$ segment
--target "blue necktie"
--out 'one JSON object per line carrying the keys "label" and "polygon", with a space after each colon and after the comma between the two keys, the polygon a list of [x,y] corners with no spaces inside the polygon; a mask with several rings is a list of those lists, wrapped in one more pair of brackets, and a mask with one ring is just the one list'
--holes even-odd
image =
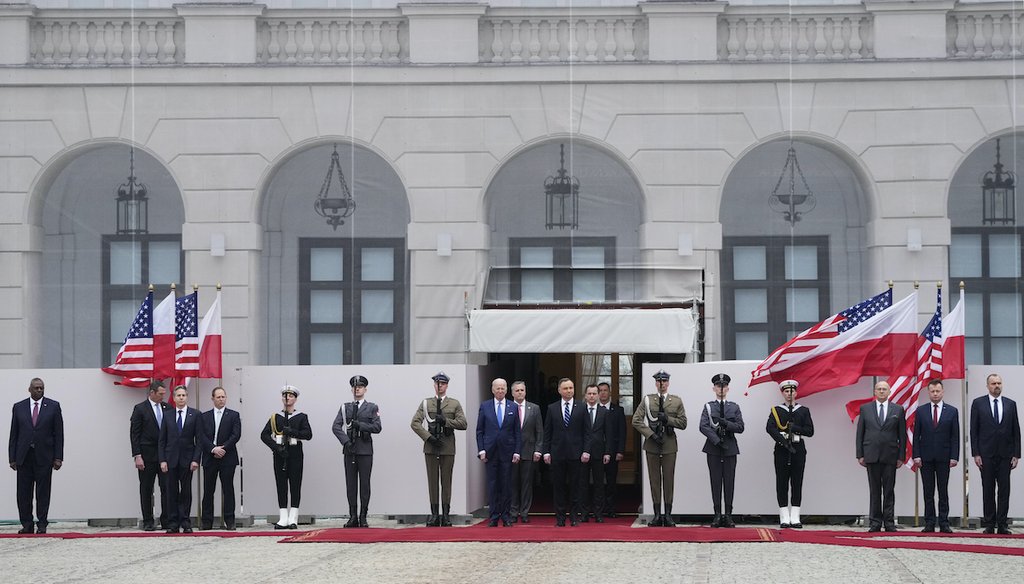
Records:
{"label": "blue necktie", "polygon": [[157,421],[158,428],[162,428],[162,404],[155,404],[155,413]]}
{"label": "blue necktie", "polygon": [[497,408],[496,415],[498,427],[501,428],[503,420],[502,403],[503,402],[499,402]]}
{"label": "blue necktie", "polygon": [[996,424],[1000,424],[999,409],[999,403],[998,399],[993,399],[993,414]]}
{"label": "blue necktie", "polygon": [[182,431],[183,427],[182,411],[178,409],[177,416],[177,423],[179,431],[180,432]]}
{"label": "blue necktie", "polygon": [[570,415],[569,402],[565,402],[564,415],[563,417],[565,426],[568,427],[569,425],[570,419]]}

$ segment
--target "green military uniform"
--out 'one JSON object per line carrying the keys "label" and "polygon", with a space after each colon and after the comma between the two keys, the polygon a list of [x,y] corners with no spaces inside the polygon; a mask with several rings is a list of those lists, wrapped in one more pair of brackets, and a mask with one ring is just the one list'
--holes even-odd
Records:
{"label": "green military uniform", "polygon": [[[649,526],[674,526],[671,515],[674,487],[674,472],[678,446],[674,433],[675,429],[684,430],[688,424],[683,403],[679,396],[667,393],[667,381],[670,375],[662,370],[653,375],[657,382],[664,382],[665,391],[648,395],[641,400],[633,415],[632,424],[645,438],[643,446],[646,457],[651,492],[653,501],[654,517]],[[665,514],[661,514],[662,499],[664,500]],[[656,432],[660,425],[662,431]]]}
{"label": "green military uniform", "polygon": [[[456,447],[455,430],[466,430],[468,425],[462,406],[458,400],[448,397],[440,398],[440,409],[443,415],[443,424],[438,424],[440,421],[437,415],[439,398],[435,396],[422,400],[411,421],[412,430],[424,441],[423,453],[425,457],[431,513],[427,526],[451,526],[449,517],[451,498],[451,487]],[[449,378],[441,371],[432,378],[436,384],[441,383],[447,384]],[[442,515],[438,515],[439,493]]]}

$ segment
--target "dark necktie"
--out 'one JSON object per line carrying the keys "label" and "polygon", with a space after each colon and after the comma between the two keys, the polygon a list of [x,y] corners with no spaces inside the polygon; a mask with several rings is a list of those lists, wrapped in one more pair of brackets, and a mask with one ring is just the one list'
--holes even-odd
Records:
{"label": "dark necktie", "polygon": [[37,401],[33,403],[32,420],[32,424],[34,428],[37,424],[39,412],[39,402]]}
{"label": "dark necktie", "polygon": [[878,407],[878,417],[879,423],[880,425],[884,424],[884,408],[883,404],[880,403]]}
{"label": "dark necktie", "polygon": [[595,420],[595,410],[593,406],[589,407],[590,422],[592,426]]}
{"label": "dark necktie", "polygon": [[725,416],[725,401],[723,400],[719,402],[720,404],[720,420],[724,422]]}
{"label": "dark necktie", "polygon": [[180,433],[182,431],[183,427],[182,411],[178,409],[177,416],[177,425]]}
{"label": "dark necktie", "polygon": [[563,418],[565,427],[569,427],[570,415],[569,402],[565,402],[564,407],[564,411]]}
{"label": "dark necktie", "polygon": [[994,398],[993,403],[993,416],[996,424],[1000,424],[999,407],[999,400]]}
{"label": "dark necktie", "polygon": [[937,427],[938,423],[939,412],[939,408],[938,404],[934,404],[933,407],[933,427]]}
{"label": "dark necktie", "polygon": [[664,411],[664,396],[660,394],[659,395],[658,401],[659,409],[659,413]]}
{"label": "dark necktie", "polygon": [[442,400],[439,396],[436,400],[435,419],[437,416],[439,412],[440,414],[442,407]]}

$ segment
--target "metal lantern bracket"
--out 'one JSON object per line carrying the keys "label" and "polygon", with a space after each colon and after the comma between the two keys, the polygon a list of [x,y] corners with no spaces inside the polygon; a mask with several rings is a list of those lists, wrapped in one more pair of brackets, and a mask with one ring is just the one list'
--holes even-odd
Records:
{"label": "metal lantern bracket", "polygon": [[[352,215],[357,207],[349,189],[341,168],[339,155],[337,151],[337,144],[334,144],[329,167],[325,178],[314,204],[314,210],[320,216],[326,219],[327,223],[335,230],[344,223],[344,219]],[[330,197],[330,189],[335,170],[337,171],[337,181],[339,185],[341,197]]]}
{"label": "metal lantern bracket", "polygon": [[546,211],[545,227],[549,230],[556,228],[562,229],[568,228],[572,230],[578,229],[579,219],[579,188],[580,184],[577,178],[569,175],[565,167],[565,144],[560,144],[560,167],[555,176],[546,177],[544,184]]}
{"label": "metal lantern bracket", "polygon": [[129,174],[126,182],[117,187],[116,208],[117,213],[116,222],[117,235],[142,235],[148,233],[148,187],[143,183],[137,180],[134,169],[134,147],[129,148],[130,157]]}
{"label": "metal lantern bracket", "polygon": [[[774,211],[781,213],[784,219],[793,226],[801,219],[803,215],[813,210],[816,205],[816,200],[806,180],[798,162],[795,149],[790,142],[785,163],[778,180],[769,197],[769,207]],[[804,193],[798,193],[796,181],[797,176],[804,189]],[[780,193],[784,180],[788,179],[787,189]]]}

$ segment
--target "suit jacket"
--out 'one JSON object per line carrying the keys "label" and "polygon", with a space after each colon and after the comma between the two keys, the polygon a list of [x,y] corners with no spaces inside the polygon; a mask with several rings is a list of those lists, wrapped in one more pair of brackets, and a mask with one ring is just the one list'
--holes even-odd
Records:
{"label": "suit jacket", "polygon": [[158,458],[161,463],[167,463],[169,469],[187,467],[193,462],[200,463],[201,455],[201,449],[199,437],[199,423],[200,413],[197,409],[189,407],[185,410],[182,429],[179,431],[177,424],[177,409],[172,409],[168,416],[164,418],[158,445]]}
{"label": "suit jacket", "polygon": [[664,411],[667,417],[667,427],[663,433],[663,443],[659,445],[649,438],[655,433],[651,425],[661,411],[659,407],[658,393],[644,396],[634,413],[632,419],[632,426],[643,435],[645,439],[643,447],[645,451],[660,454],[676,453],[678,449],[675,433],[675,429],[684,430],[687,426],[687,419],[682,400],[674,394],[667,394],[664,401]]}
{"label": "suit jacket", "polygon": [[454,456],[456,452],[456,441],[454,435],[454,430],[466,430],[468,426],[461,404],[455,398],[447,397],[442,399],[441,409],[445,416],[445,432],[438,446],[431,445],[428,440],[430,433],[427,426],[430,420],[436,419],[436,396],[422,400],[415,412],[410,425],[413,431],[424,441],[423,452],[427,454],[449,455]]}
{"label": "suit jacket", "polygon": [[608,436],[609,430],[609,417],[608,410],[595,403],[595,415],[593,423],[590,419],[589,406],[584,402],[581,407],[585,415],[589,431],[588,446],[584,449],[590,453],[592,462],[597,461],[599,464],[604,455],[610,453]]}
{"label": "suit jacket", "polygon": [[[237,466],[239,463],[237,451],[237,444],[240,439],[241,429],[240,416],[238,412],[225,407],[222,415],[219,430],[216,426],[214,408],[201,414],[199,439],[202,451],[202,465],[207,466],[216,462],[228,466]],[[220,459],[215,458],[211,451],[216,445],[225,448],[225,455]],[[216,430],[218,436],[213,436]]]}
{"label": "suit jacket", "polygon": [[974,400],[971,407],[970,428],[970,439],[972,456],[993,457],[1021,457],[1021,435],[1019,421],[1015,402],[1004,396],[1000,397],[1002,423],[997,423],[993,416],[990,398],[987,394]]}
{"label": "suit jacket", "polygon": [[856,431],[856,455],[857,459],[864,458],[864,463],[877,463],[894,464],[905,456],[906,422],[904,409],[898,404],[888,402],[885,422],[880,424],[878,417],[878,403],[876,399],[861,406]]}
{"label": "suit jacket", "polygon": [[532,460],[534,453],[539,453],[543,452],[544,423],[540,408],[537,404],[528,401],[524,401],[524,406],[526,412],[521,424],[521,454],[524,460]]}
{"label": "suit jacket", "polygon": [[[382,427],[378,407],[375,403],[364,400],[362,406],[356,408],[356,402],[349,402],[341,405],[332,426],[332,431],[342,445],[344,454],[359,455],[373,455],[373,449],[372,434],[381,432]],[[351,439],[349,434],[350,430],[352,434]]]}
{"label": "suit jacket", "polygon": [[518,411],[513,400],[504,399],[503,421],[499,428],[498,423],[495,399],[491,399],[481,403],[478,413],[476,425],[476,435],[477,451],[485,451],[487,459],[506,459],[511,461],[512,455],[520,453],[522,440]]}
{"label": "suit jacket", "polygon": [[579,460],[582,454],[589,445],[589,433],[588,422],[585,407],[579,402],[574,399],[568,427],[564,424],[562,404],[564,400],[560,399],[549,405],[545,421],[543,442],[545,455],[550,454],[552,462],[568,460]]}
{"label": "suit jacket", "polygon": [[[160,430],[151,400],[147,399],[135,405],[130,420],[130,437],[132,456],[142,456],[144,463],[158,463],[158,447]],[[161,408],[166,419],[169,410],[173,409],[166,403],[162,402],[158,404]]]}
{"label": "suit jacket", "polygon": [[36,425],[33,426],[31,416],[31,399],[27,398],[14,404],[12,410],[12,420],[9,441],[9,462],[22,465],[30,447],[34,445],[37,460],[64,460],[64,433],[62,413],[59,402],[43,397],[41,401]]}
{"label": "suit jacket", "polygon": [[937,426],[933,424],[932,403],[921,404],[916,410],[912,446],[913,458],[919,458],[923,461],[946,462],[959,459],[960,453],[960,437],[959,414],[956,408],[944,402]]}
{"label": "suit jacket", "polygon": [[606,453],[614,455],[616,454],[625,453],[625,436],[626,430],[624,409],[616,403],[611,403],[607,409],[606,432]]}
{"label": "suit jacket", "polygon": [[[702,451],[708,454],[720,456],[734,456],[740,453],[735,435],[744,431],[745,427],[739,405],[734,402],[726,401],[724,405],[724,416],[722,416],[721,407],[717,399],[707,403],[702,410],[699,429],[707,437]],[[727,438],[723,440],[717,433],[715,428],[712,424],[713,418],[718,419],[720,425],[725,427],[728,432]]]}

